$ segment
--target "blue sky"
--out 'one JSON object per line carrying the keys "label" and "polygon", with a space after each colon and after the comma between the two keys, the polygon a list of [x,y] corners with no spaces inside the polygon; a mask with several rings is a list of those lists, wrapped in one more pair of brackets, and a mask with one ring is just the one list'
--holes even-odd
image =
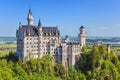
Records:
{"label": "blue sky", "polygon": [[10,36],[15,37],[16,35],[16,29],[18,28],[18,24],[20,20],[22,23],[23,24],[27,24],[27,17],[29,6],[32,10],[32,11],[34,19],[34,24],[37,25],[38,23],[39,18],[40,18],[43,26],[54,26],[58,25],[58,27],[60,31],[62,36],[69,35],[73,36],[77,36],[79,32],[79,27],[82,25],[86,27],[86,32],[88,36],[120,36],[120,0],[1,0],[0,3],[0,36]]}

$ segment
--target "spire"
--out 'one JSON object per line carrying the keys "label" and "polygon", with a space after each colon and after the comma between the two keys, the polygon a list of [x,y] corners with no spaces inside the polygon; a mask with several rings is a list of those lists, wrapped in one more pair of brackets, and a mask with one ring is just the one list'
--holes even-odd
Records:
{"label": "spire", "polygon": [[30,7],[29,9],[29,13],[28,14],[32,15],[32,12]]}
{"label": "spire", "polygon": [[42,26],[41,23],[40,19],[39,18],[38,26]]}
{"label": "spire", "polygon": [[21,22],[19,22],[19,26],[21,26]]}
{"label": "spire", "polygon": [[19,22],[19,27],[22,27],[21,22]]}
{"label": "spire", "polygon": [[28,17],[27,16],[28,25],[33,25],[33,21],[34,17],[33,19],[31,8],[29,8]]}

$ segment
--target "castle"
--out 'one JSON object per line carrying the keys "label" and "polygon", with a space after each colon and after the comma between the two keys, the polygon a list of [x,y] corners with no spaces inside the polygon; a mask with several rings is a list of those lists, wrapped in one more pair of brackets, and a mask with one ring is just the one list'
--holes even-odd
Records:
{"label": "castle", "polygon": [[17,50],[15,54],[21,58],[23,62],[30,59],[31,58],[40,58],[46,55],[49,55],[54,57],[55,62],[60,62],[65,66],[74,66],[77,61],[79,60],[81,52],[81,48],[86,44],[86,38],[85,29],[82,25],[80,28],[80,33],[78,35],[78,41],[70,41],[68,36],[66,36],[64,40],[61,39],[60,32],[57,26],[53,27],[46,27],[41,24],[40,20],[39,19],[38,26],[35,26],[33,23],[34,18],[33,18],[31,9],[29,9],[28,15],[27,19],[28,23],[27,25],[23,25],[20,23],[19,22],[19,27],[16,32],[17,42]]}

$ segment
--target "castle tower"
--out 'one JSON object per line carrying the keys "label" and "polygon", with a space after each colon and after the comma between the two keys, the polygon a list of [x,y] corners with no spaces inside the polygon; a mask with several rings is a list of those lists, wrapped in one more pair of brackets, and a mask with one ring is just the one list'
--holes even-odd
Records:
{"label": "castle tower", "polygon": [[66,43],[69,42],[69,38],[68,35],[66,35],[65,40]]}
{"label": "castle tower", "polygon": [[110,44],[107,44],[107,50],[109,54],[111,52],[110,48]]}
{"label": "castle tower", "polygon": [[27,20],[28,21],[28,25],[31,25],[29,26],[33,25],[33,22],[34,18],[33,18],[31,9],[29,9]]}
{"label": "castle tower", "polygon": [[42,57],[42,52],[43,54],[42,49],[42,27],[40,19],[39,18],[38,27],[38,57]]}
{"label": "castle tower", "polygon": [[81,26],[80,29],[80,34],[78,34],[79,42],[79,43],[81,47],[82,48],[85,44],[86,46],[86,38],[85,27]]}

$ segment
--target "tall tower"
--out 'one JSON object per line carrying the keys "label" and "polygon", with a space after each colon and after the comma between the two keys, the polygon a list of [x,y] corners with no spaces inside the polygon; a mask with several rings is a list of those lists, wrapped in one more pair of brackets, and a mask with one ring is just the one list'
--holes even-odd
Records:
{"label": "tall tower", "polygon": [[34,18],[33,18],[31,9],[29,9],[27,20],[28,21],[28,25],[31,25],[29,26],[33,25],[33,22]]}
{"label": "tall tower", "polygon": [[81,47],[82,48],[85,44],[86,46],[86,38],[85,27],[81,26],[79,30],[80,30],[80,34],[78,34],[79,42],[79,43]]}
{"label": "tall tower", "polygon": [[107,44],[107,50],[109,54],[111,52],[110,48],[110,44]]}
{"label": "tall tower", "polygon": [[42,37],[42,27],[40,19],[39,18],[38,27],[38,57],[40,57],[41,59],[43,51],[42,50],[42,40],[43,42]]}

